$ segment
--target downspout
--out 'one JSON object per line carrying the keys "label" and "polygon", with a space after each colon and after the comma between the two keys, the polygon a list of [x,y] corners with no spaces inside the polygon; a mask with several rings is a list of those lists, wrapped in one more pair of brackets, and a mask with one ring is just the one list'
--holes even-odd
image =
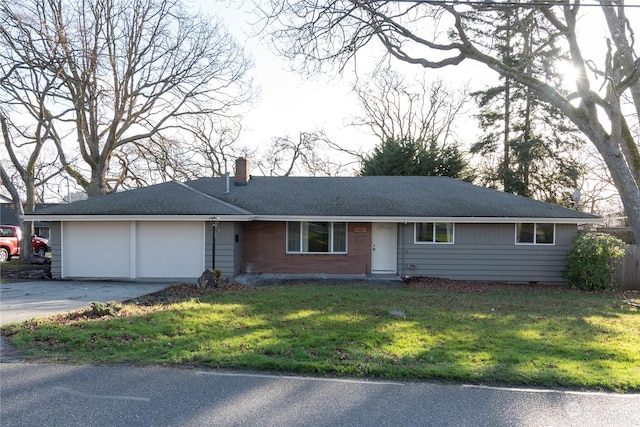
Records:
{"label": "downspout", "polygon": [[213,225],[212,230],[212,271],[215,271],[215,262],[216,242],[216,225]]}
{"label": "downspout", "polygon": [[210,220],[213,221],[212,228],[212,266],[211,270],[215,272],[216,266],[215,267],[216,251],[216,234],[220,219],[219,217],[211,217]]}
{"label": "downspout", "polygon": [[406,220],[405,219],[405,224],[399,224],[400,235],[399,242],[400,240],[399,247],[401,252],[400,257],[400,266],[399,273],[401,278],[404,278],[405,274],[405,263],[404,252],[405,254],[404,245],[404,229],[406,224]]}

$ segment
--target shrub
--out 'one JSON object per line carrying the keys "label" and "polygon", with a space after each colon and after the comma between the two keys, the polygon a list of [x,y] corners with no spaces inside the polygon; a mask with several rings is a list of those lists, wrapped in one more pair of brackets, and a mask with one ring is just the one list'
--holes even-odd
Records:
{"label": "shrub", "polygon": [[90,302],[90,307],[84,313],[85,316],[93,317],[112,316],[116,316],[118,312],[122,309],[121,305],[113,301],[107,302],[97,302],[93,301],[95,302]]}
{"label": "shrub", "polygon": [[574,238],[572,245],[565,258],[566,266],[562,274],[570,287],[586,290],[609,289],[614,288],[614,261],[624,256],[625,244],[619,239],[609,234],[596,232],[580,234]]}

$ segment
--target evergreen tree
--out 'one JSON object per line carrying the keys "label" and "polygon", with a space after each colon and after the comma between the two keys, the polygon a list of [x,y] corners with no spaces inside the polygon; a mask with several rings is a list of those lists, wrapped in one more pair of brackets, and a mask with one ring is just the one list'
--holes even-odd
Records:
{"label": "evergreen tree", "polygon": [[434,140],[427,144],[422,141],[405,138],[399,139],[389,138],[376,146],[371,155],[363,159],[360,175],[365,176],[446,176],[470,180],[468,173],[467,163],[459,149],[455,146],[445,146],[439,147]]}
{"label": "evergreen tree", "polygon": [[[480,173],[483,184],[492,187],[501,187],[504,191],[555,203],[566,203],[566,194],[574,189],[582,172],[582,165],[573,158],[572,152],[580,145],[576,129],[568,125],[567,121],[557,109],[539,100],[530,88],[522,85],[505,76],[501,76],[499,85],[474,94],[480,108],[478,117],[483,134],[482,139],[472,146],[470,151],[485,156],[501,153],[501,159],[494,159],[493,164],[486,160]],[[539,24],[534,15],[520,9],[504,9],[494,29],[501,61],[522,71],[527,75],[545,76],[546,80],[557,86],[561,86],[561,77],[554,70],[553,64],[563,60],[558,49],[553,49],[553,41]],[[547,46],[547,50],[542,54],[541,45]]]}

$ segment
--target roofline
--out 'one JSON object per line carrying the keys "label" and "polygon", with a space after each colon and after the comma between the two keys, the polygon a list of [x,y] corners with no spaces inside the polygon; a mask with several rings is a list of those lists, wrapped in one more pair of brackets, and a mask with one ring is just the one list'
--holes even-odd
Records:
{"label": "roofline", "polygon": [[198,190],[183,183],[173,181],[177,184],[201,196],[227,207],[238,212],[238,215],[250,215],[251,212],[232,204],[227,202],[208,194]]}
{"label": "roofline", "polygon": [[320,221],[343,222],[376,222],[401,223],[430,222],[478,223],[544,223],[567,224],[599,224],[605,221],[600,217],[584,218],[518,217],[416,217],[404,216],[400,217],[396,216],[285,216],[255,215],[254,220],[265,221]]}
{"label": "roofline", "polygon": [[222,222],[246,222],[254,220],[254,217],[250,215],[217,215],[213,214],[209,215],[67,215],[25,214],[23,216],[24,220],[31,221],[69,222],[90,221],[106,222],[107,221],[130,221],[134,220],[157,221],[175,221],[179,222],[210,221],[217,219]]}
{"label": "roofline", "polygon": [[26,214],[22,218],[31,221],[66,221],[70,222],[81,221],[129,221],[134,220],[157,221],[176,221],[180,222],[199,221],[210,221],[215,218],[222,222],[278,221],[319,221],[365,223],[373,222],[388,223],[442,222],[467,223],[484,223],[488,224],[509,223],[544,223],[567,224],[599,224],[605,222],[601,217],[585,218],[511,217],[415,217],[405,216],[401,217],[387,216],[297,216],[275,215],[50,215]]}

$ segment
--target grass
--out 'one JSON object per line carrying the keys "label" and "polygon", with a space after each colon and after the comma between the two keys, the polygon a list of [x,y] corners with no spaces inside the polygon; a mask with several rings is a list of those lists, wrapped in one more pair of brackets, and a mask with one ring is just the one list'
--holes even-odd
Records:
{"label": "grass", "polygon": [[0,263],[0,272],[4,271],[8,272],[25,270],[32,269],[34,265],[24,263],[20,261],[18,256],[14,256],[11,260]]}
{"label": "grass", "polygon": [[[104,363],[125,363],[280,371],[302,374],[395,379],[420,379],[515,385],[546,386],[612,390],[620,392],[640,390],[640,310],[624,303],[618,293],[592,293],[551,288],[509,287],[475,293],[433,288],[332,285],[284,285],[255,288],[232,288],[170,304],[123,304],[116,316],[85,320],[80,312],[53,319],[29,321],[2,329],[24,357],[58,361]],[[390,311],[403,311],[404,316],[391,315]]]}

